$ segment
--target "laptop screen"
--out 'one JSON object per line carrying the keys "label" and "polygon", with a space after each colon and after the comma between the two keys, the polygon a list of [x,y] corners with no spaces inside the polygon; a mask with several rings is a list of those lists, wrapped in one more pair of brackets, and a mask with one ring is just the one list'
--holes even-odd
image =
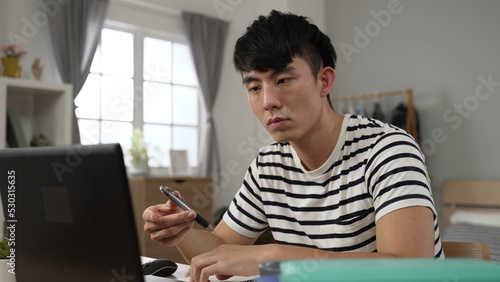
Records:
{"label": "laptop screen", "polygon": [[13,244],[11,256],[17,282],[48,281],[143,281],[139,250],[132,206],[122,150],[119,144],[85,146],[81,145],[37,148],[24,148],[0,150],[0,190],[7,228],[5,234]]}

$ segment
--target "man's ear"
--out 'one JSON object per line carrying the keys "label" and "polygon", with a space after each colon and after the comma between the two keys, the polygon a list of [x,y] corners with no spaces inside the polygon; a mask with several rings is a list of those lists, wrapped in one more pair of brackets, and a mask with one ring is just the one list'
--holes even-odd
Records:
{"label": "man's ear", "polygon": [[333,68],[329,67],[325,67],[319,72],[319,77],[321,85],[321,97],[325,97],[330,93],[333,88],[333,87],[335,80],[335,71]]}

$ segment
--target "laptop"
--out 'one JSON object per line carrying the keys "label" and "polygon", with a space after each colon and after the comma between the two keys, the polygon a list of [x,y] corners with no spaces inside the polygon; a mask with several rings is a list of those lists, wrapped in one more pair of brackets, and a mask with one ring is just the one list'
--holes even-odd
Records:
{"label": "laptop", "polygon": [[140,253],[126,171],[124,166],[123,153],[119,144],[79,145],[34,148],[20,148],[0,150],[0,192],[4,214],[6,219],[6,234],[13,242],[13,260],[17,282],[70,281],[78,282],[99,281],[113,282],[136,281],[177,281],[170,279],[152,276],[143,276]]}

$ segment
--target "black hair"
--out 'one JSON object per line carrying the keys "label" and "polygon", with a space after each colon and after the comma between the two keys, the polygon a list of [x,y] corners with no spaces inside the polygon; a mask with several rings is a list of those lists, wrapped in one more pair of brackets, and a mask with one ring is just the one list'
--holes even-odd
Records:
{"label": "black hair", "polygon": [[[261,16],[256,20],[246,29],[246,33],[236,41],[233,57],[234,67],[241,73],[252,70],[264,71],[284,69],[293,59],[297,55],[305,59],[308,63],[311,69],[313,77],[316,77],[321,67],[331,67],[335,70],[336,57],[336,53],[328,36],[321,32],[317,26],[309,22],[309,18],[288,13],[284,13],[274,10],[267,16]],[[331,104],[328,93],[328,100],[331,106]]]}

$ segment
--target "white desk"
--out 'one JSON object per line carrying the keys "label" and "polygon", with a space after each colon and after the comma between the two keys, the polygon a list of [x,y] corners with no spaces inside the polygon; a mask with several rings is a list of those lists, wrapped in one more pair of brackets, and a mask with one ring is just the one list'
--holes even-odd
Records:
{"label": "white desk", "polygon": [[[181,263],[177,263],[178,268],[174,274],[165,278],[157,277],[161,279],[161,280],[147,276],[146,282],[161,282],[172,281],[168,279],[173,279],[183,281],[189,281],[190,271],[190,266],[186,264]],[[232,281],[234,282],[239,281],[239,282],[252,280],[258,276],[250,276],[252,277],[244,276],[234,276],[224,281]],[[142,264],[148,262],[155,259],[145,257],[141,257]],[[215,282],[222,281],[210,276],[210,281]]]}

